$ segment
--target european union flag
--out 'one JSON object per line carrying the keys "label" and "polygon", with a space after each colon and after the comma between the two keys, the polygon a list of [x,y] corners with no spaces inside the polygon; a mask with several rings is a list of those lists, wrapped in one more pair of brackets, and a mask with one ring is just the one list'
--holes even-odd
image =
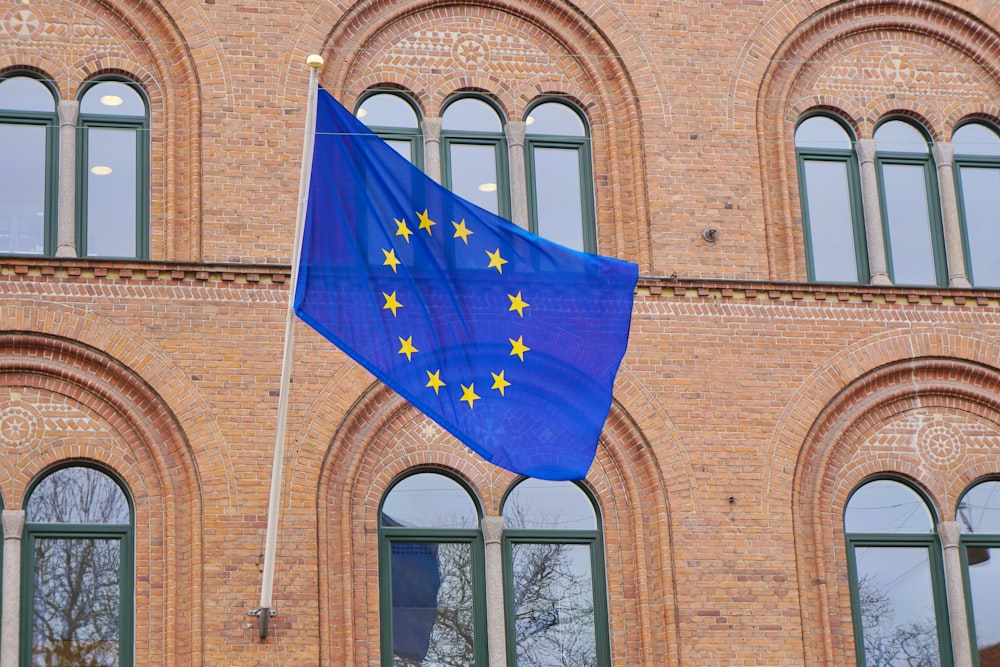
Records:
{"label": "european union flag", "polygon": [[326,92],[319,89],[315,143],[295,302],[297,315],[487,461],[517,473],[549,480],[582,479],[589,470],[611,401],[614,378],[626,348],[637,270],[635,264],[571,250],[540,238],[460,198],[431,180],[364,126]]}

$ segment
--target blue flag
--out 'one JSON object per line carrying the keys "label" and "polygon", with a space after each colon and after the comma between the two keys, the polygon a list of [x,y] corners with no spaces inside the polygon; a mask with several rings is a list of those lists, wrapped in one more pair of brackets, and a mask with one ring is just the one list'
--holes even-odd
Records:
{"label": "blue flag", "polygon": [[297,315],[454,436],[491,463],[520,474],[550,480],[583,479],[591,465],[610,406],[614,379],[627,345],[637,266],[631,263],[575,251],[540,238],[456,196],[425,175],[374,134],[324,90],[319,89],[314,152],[295,301]]}

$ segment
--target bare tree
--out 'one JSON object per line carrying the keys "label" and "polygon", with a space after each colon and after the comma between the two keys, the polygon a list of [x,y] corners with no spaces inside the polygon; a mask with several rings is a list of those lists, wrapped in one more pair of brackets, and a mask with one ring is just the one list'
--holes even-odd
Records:
{"label": "bare tree", "polygon": [[885,586],[880,586],[872,574],[859,577],[858,586],[859,605],[863,631],[865,667],[939,667],[940,661],[936,624],[932,615],[910,623],[894,624],[896,609]]}

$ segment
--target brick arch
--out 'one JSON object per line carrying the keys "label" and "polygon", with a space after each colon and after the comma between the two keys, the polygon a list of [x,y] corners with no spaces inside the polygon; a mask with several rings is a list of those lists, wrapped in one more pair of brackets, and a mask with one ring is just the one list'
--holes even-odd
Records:
{"label": "brick arch", "polygon": [[[642,127],[636,86],[616,46],[602,26],[574,4],[548,0],[476,2],[472,0],[434,0],[402,1],[359,0],[343,13],[320,9],[310,19],[310,24],[332,26],[320,41],[327,64],[322,80],[332,93],[350,107],[356,97],[373,84],[390,78],[414,92],[424,109],[435,110],[450,92],[462,86],[484,87],[494,93],[513,118],[518,118],[526,104],[523,84],[514,85],[498,72],[456,81],[439,81],[448,74],[431,74],[429,67],[407,67],[405,62],[378,60],[392,42],[390,36],[399,30],[421,25],[439,26],[450,20],[479,20],[488,13],[501,28],[518,23],[516,34],[537,45],[544,43],[557,62],[550,71],[537,74],[544,80],[559,75],[572,83],[572,94],[583,101],[593,127],[602,129],[594,134],[594,154],[605,157],[606,171],[597,178],[598,239],[606,254],[637,261],[646,271],[650,263],[648,211],[648,198],[644,181]],[[631,45],[635,36],[623,33],[620,37]]]}
{"label": "brick arch", "polygon": [[[378,663],[378,580],[376,511],[387,488],[404,472],[416,468],[446,470],[467,482],[487,515],[498,515],[503,495],[518,476],[487,463],[437,426],[382,383],[370,383],[339,422],[325,453],[317,491],[321,648],[322,664],[335,664],[347,657],[361,665]],[[625,664],[677,664],[674,589],[671,573],[668,527],[662,522],[649,523],[644,517],[669,513],[664,487],[647,442],[628,415],[617,404],[613,407],[586,483],[600,504],[608,559],[607,578],[609,597],[616,601],[611,610],[611,642],[614,659]],[[654,609],[637,605],[638,599],[653,600]],[[368,572],[368,577],[344,576],[344,573]],[[312,430],[310,424],[303,425],[303,434]]]}
{"label": "brick arch", "polygon": [[[948,4],[931,0],[850,0],[830,4],[810,14],[805,4],[787,4],[768,15],[748,38],[730,87],[734,104],[730,111],[730,122],[743,115],[756,117],[768,250],[769,278],[779,280],[805,280],[806,271],[801,230],[796,229],[798,220],[798,189],[792,138],[796,118],[790,114],[789,102],[799,94],[795,91],[815,72],[814,64],[831,48],[852,48],[903,34],[907,42],[934,43],[964,56],[984,73],[977,85],[988,92],[980,104],[993,108],[992,100],[1000,93],[1000,34],[983,21]],[[893,101],[875,95],[876,103],[886,108],[893,105]],[[937,137],[942,131],[939,121],[927,127]],[[912,105],[924,104],[917,95],[911,98]],[[868,113],[864,118],[866,127],[875,120]],[[904,98],[895,97],[897,108]],[[913,111],[928,111],[914,106]]]}
{"label": "brick arch", "polygon": [[842,513],[850,493],[868,478],[886,473],[909,481],[926,492],[938,521],[953,519],[958,495],[975,479],[1000,472],[995,452],[964,456],[949,470],[932,469],[905,441],[890,454],[869,443],[873,433],[900,423],[916,411],[934,410],[957,419],[974,420],[980,429],[985,423],[1000,441],[1000,369],[962,359],[939,357],[919,357],[881,365],[850,383],[831,400],[818,415],[807,434],[796,467],[793,485],[792,509],[807,664],[846,664],[854,660],[854,641],[845,550]]}
{"label": "brick arch", "polygon": [[136,599],[146,600],[149,613],[137,617],[135,632],[135,655],[154,663],[165,655],[176,656],[178,664],[194,664],[202,649],[198,639],[182,645],[177,637],[198,637],[195,625],[202,612],[201,597],[190,592],[201,588],[201,512],[200,483],[194,458],[180,423],[167,404],[141,377],[112,357],[80,343],[59,337],[25,332],[0,333],[0,388],[47,395],[92,415],[102,427],[90,434],[46,439],[29,451],[8,451],[4,458],[8,476],[2,480],[8,509],[19,507],[32,480],[56,463],[64,461],[97,462],[120,477],[128,487],[135,504]]}

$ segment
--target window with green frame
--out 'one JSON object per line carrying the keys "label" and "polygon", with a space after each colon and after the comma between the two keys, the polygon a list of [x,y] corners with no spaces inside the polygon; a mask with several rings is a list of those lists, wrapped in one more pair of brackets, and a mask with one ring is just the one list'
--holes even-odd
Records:
{"label": "window with green frame", "polygon": [[0,161],[0,254],[54,255],[56,246],[56,206],[58,139],[58,124],[55,93],[46,83],[32,75],[14,72],[0,79]]}
{"label": "window with green frame", "polygon": [[900,665],[952,665],[941,547],[935,529],[935,519],[926,500],[913,488],[895,479],[875,479],[857,487],[848,501],[844,516],[857,660],[859,667],[878,667]]}
{"label": "window with green frame", "polygon": [[30,489],[25,507],[26,515],[23,543],[21,596],[23,601],[21,612],[21,665],[86,665],[96,667],[129,667],[133,664],[134,546],[132,506],[124,486],[109,474],[91,466],[73,465],[56,468],[45,475]]}
{"label": "window with green frame", "polygon": [[381,664],[385,667],[409,667],[419,665],[456,665],[483,666],[487,665],[486,612],[483,538],[480,527],[481,513],[471,493],[454,478],[438,472],[419,471],[399,479],[386,493],[380,509],[379,540],[381,631]]}
{"label": "window with green frame", "polygon": [[148,105],[138,85],[122,80],[98,80],[84,88],[80,100],[78,231],[77,236],[78,250],[80,257],[122,257],[147,258],[149,253],[149,134]]}
{"label": "window with green frame", "polygon": [[962,496],[957,509],[957,518],[962,530],[962,545],[964,584],[974,659],[980,667],[995,665],[1000,654],[1000,598],[997,594],[1000,589],[1000,481],[989,480],[975,484]]}
{"label": "window with green frame", "polygon": [[610,665],[606,593],[600,524],[594,502],[580,486],[571,482],[552,482],[528,478],[519,482],[510,490],[503,503],[504,531],[504,587],[508,664],[514,666],[583,665],[601,667]]}
{"label": "window with green frame", "polygon": [[857,157],[852,136],[839,120],[827,115],[812,115],[802,120],[796,129],[795,142],[808,277],[811,282],[851,283],[866,283],[870,280]]}
{"label": "window with green frame", "polygon": [[995,215],[1000,208],[1000,139],[995,128],[980,122],[972,122],[961,126],[953,133],[954,162],[967,275],[972,285],[978,287],[1000,287],[1000,226]]}
{"label": "window with green frame", "polygon": [[443,184],[454,193],[491,212],[505,218],[510,219],[510,197],[507,167],[507,153],[503,122],[500,114],[490,103],[479,97],[459,97],[447,105],[442,116],[442,148]]}
{"label": "window with green frame", "polygon": [[529,109],[526,119],[526,143],[531,231],[545,238],[574,249],[596,252],[596,233],[594,225],[593,185],[589,131],[581,113],[567,104],[554,101],[544,101]]}
{"label": "window with green frame", "polygon": [[930,285],[947,286],[948,281],[940,207],[932,158],[927,134],[911,122],[893,119],[879,125],[874,134],[876,145],[876,165],[882,214],[888,273],[894,284],[904,285]]}
{"label": "window with green frame", "polygon": [[361,99],[354,115],[404,157],[417,167],[422,169],[423,155],[422,144],[418,113],[412,101],[397,92],[374,91]]}

